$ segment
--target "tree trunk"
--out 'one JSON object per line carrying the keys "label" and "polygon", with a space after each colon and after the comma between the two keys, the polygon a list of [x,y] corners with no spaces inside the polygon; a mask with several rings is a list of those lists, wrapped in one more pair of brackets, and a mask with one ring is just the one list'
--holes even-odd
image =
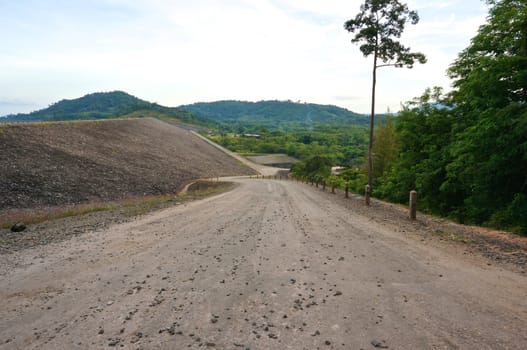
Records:
{"label": "tree trunk", "polygon": [[372,101],[371,106],[370,127],[369,136],[368,159],[368,184],[371,192],[373,188],[372,185],[373,161],[373,152],[374,130],[375,108],[375,100],[376,80],[377,58],[377,49],[374,52],[373,76],[372,83]]}

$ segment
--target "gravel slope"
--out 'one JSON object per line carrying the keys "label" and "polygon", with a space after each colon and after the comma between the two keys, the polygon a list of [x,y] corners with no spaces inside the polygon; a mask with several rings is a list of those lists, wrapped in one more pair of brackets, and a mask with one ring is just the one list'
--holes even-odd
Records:
{"label": "gravel slope", "polygon": [[81,203],[91,201],[105,201],[137,196],[174,193],[191,180],[210,177],[254,174],[252,170],[197,137],[189,131],[161,121],[147,118],[143,119],[92,121],[61,123],[16,124],[0,126],[0,201],[0,210]]}
{"label": "gravel slope", "polygon": [[527,278],[522,274],[506,270],[484,258],[418,239],[423,223],[391,218],[384,221],[354,209],[353,205],[307,185],[269,180],[239,179],[240,186],[228,193],[160,211],[137,220],[75,237],[68,241],[25,250],[17,254],[0,255],[0,349],[85,349],[117,347],[127,349],[367,349],[523,349],[527,341],[525,326],[527,322]]}

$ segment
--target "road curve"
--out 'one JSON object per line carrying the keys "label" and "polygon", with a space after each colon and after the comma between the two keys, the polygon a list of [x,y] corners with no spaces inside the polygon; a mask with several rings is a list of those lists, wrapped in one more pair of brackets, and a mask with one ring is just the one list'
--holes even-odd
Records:
{"label": "road curve", "polygon": [[272,176],[276,175],[279,171],[283,171],[285,169],[263,165],[255,163],[244,157],[236,153],[231,151],[207,138],[194,131],[191,131],[192,134],[201,139],[232,157],[236,159],[243,164],[254,170],[260,174],[266,176]]}
{"label": "road curve", "polygon": [[153,213],[137,220],[73,238],[66,242],[39,247],[3,257],[0,269],[0,349],[320,349],[524,349],[527,342],[527,280],[525,276],[439,250],[402,235],[396,230],[353,212],[332,195],[303,184],[270,180],[238,179],[239,186],[231,192]]}

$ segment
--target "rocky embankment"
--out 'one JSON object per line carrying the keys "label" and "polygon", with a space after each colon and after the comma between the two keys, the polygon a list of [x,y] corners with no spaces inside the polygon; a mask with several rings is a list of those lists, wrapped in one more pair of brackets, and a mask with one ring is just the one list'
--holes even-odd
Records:
{"label": "rocky embankment", "polygon": [[176,192],[190,181],[200,178],[254,174],[251,169],[185,130],[157,119],[140,119],[22,124],[0,125],[0,170],[0,211],[16,208],[32,208],[89,202],[115,200],[137,196],[158,195]]}

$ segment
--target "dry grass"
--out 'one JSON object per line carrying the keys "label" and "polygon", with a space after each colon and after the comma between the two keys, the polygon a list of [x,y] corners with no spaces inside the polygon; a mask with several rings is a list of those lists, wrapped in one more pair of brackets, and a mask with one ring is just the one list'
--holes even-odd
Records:
{"label": "dry grass", "polygon": [[438,236],[444,239],[451,241],[463,243],[467,243],[466,244],[475,242],[471,239],[466,237],[466,235],[460,232],[449,232],[441,230],[436,230],[435,233]]}
{"label": "dry grass", "polygon": [[94,124],[103,123],[107,121],[112,121],[129,120],[138,119],[141,117],[136,117],[131,115],[131,116],[120,117],[100,119],[83,119],[75,120],[53,121],[54,120],[46,121],[40,121],[18,122],[0,123],[0,134],[4,133],[4,130],[9,128],[16,127],[21,125],[28,126],[43,126],[43,127],[55,125],[85,124]]}
{"label": "dry grass", "polygon": [[95,212],[119,210],[123,211],[123,215],[132,216],[140,215],[160,208],[172,202],[184,202],[198,199],[224,192],[232,188],[235,184],[223,182],[218,182],[198,181],[189,187],[186,193],[177,195],[173,194],[158,196],[130,197],[119,201],[105,202],[95,202],[72,205],[49,207],[34,209],[9,209],[0,213],[0,228],[5,229],[9,228],[14,224],[18,222],[22,222],[27,225],[35,224],[53,220],[84,215]]}

